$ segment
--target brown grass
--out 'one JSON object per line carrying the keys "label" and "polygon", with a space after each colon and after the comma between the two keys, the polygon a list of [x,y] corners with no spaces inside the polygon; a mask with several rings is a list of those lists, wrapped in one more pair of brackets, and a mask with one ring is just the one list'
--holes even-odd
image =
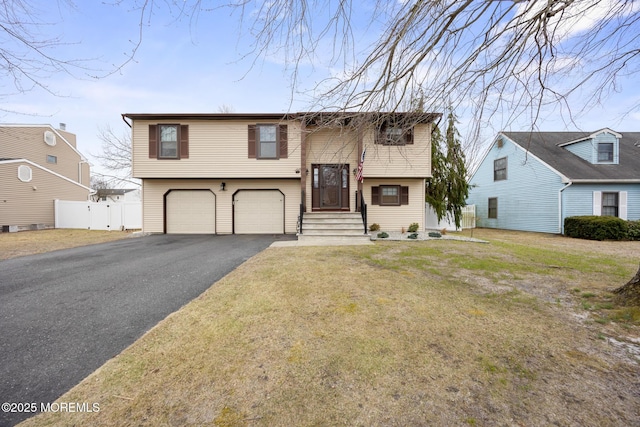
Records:
{"label": "brown grass", "polygon": [[41,253],[62,249],[99,243],[122,239],[130,236],[130,233],[119,231],[104,231],[72,229],[47,229],[49,230],[25,231],[14,233],[0,233],[0,260]]}
{"label": "brown grass", "polygon": [[605,299],[607,286],[636,271],[638,245],[624,255],[608,256],[599,245],[554,244],[563,240],[540,235],[535,247],[529,233],[495,233],[476,230],[475,236],[494,241],[488,245],[443,241],[409,242],[380,242],[373,246],[273,248],[256,255],[188,305],[165,320],[62,397],[59,401],[99,403],[99,413],[46,413],[24,422],[24,426],[64,425],[121,426],[193,426],[432,425],[637,425],[640,418],[639,359],[609,342],[614,333],[617,340],[638,338],[637,322],[599,324],[593,311],[582,308],[583,294],[571,290],[580,286]]}

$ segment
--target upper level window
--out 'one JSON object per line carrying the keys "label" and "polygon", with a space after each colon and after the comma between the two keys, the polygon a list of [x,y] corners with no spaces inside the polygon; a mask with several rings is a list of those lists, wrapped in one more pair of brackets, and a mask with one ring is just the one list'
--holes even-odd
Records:
{"label": "upper level window", "polygon": [[288,126],[285,124],[258,124],[248,126],[248,157],[262,159],[280,159],[288,157]]}
{"label": "upper level window", "polygon": [[178,158],[178,125],[159,125],[159,157],[164,158]]}
{"label": "upper level window", "polygon": [[189,157],[189,125],[163,124],[157,125],[149,125],[149,158],[166,159],[185,159]]}
{"label": "upper level window", "polygon": [[376,143],[384,145],[400,145],[413,144],[413,129],[409,127],[405,127],[385,124],[380,128],[376,142]]}
{"label": "upper level window", "polygon": [[619,207],[618,198],[618,193],[616,192],[606,193],[608,192],[602,192],[602,216],[611,216],[618,217],[618,205]]}
{"label": "upper level window", "polygon": [[507,159],[506,157],[494,160],[494,181],[505,180],[507,179]]}
{"label": "upper level window", "polygon": [[613,162],[614,158],[614,143],[598,143],[597,147],[598,153],[598,162]]}
{"label": "upper level window", "polygon": [[278,127],[275,125],[257,125],[258,149],[257,158],[277,158],[278,148]]}
{"label": "upper level window", "polygon": [[57,156],[49,155],[47,155],[47,160],[46,158],[47,163],[56,164],[57,164]]}

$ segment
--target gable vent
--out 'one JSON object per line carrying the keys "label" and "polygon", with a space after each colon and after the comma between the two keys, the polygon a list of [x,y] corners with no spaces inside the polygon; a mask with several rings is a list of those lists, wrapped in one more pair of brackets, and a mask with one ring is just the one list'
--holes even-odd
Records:
{"label": "gable vent", "polygon": [[504,144],[504,141],[501,139],[500,138],[497,142],[497,146],[498,148],[502,148]]}
{"label": "gable vent", "polygon": [[56,137],[54,133],[50,131],[45,131],[44,134],[44,141],[47,145],[51,146],[55,146],[56,144]]}

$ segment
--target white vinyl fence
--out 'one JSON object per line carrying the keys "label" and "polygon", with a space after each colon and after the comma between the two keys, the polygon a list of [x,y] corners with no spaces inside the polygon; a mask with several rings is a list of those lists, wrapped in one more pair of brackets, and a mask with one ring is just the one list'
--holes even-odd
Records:
{"label": "white vinyl fence", "polygon": [[122,203],[79,201],[70,201],[54,200],[55,228],[67,228],[101,230],[117,230],[138,229],[142,229],[142,206],[141,202],[126,202]]}
{"label": "white vinyl fence", "polygon": [[[426,204],[426,229],[433,229],[440,230],[445,229],[448,231],[456,231],[455,221],[451,218],[446,217],[442,221],[438,221],[436,213],[429,204]],[[476,224],[475,215],[475,205],[469,205],[462,208],[462,215],[461,228],[457,230],[475,228]]]}

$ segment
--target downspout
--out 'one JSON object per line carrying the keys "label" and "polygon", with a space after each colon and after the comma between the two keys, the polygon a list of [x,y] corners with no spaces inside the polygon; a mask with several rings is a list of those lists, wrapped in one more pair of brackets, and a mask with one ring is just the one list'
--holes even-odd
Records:
{"label": "downspout", "polygon": [[559,190],[559,218],[558,216],[559,224],[559,228],[560,234],[563,234],[563,222],[562,215],[563,207],[562,198],[562,194],[565,189],[569,187],[574,183],[570,181],[569,183]]}

